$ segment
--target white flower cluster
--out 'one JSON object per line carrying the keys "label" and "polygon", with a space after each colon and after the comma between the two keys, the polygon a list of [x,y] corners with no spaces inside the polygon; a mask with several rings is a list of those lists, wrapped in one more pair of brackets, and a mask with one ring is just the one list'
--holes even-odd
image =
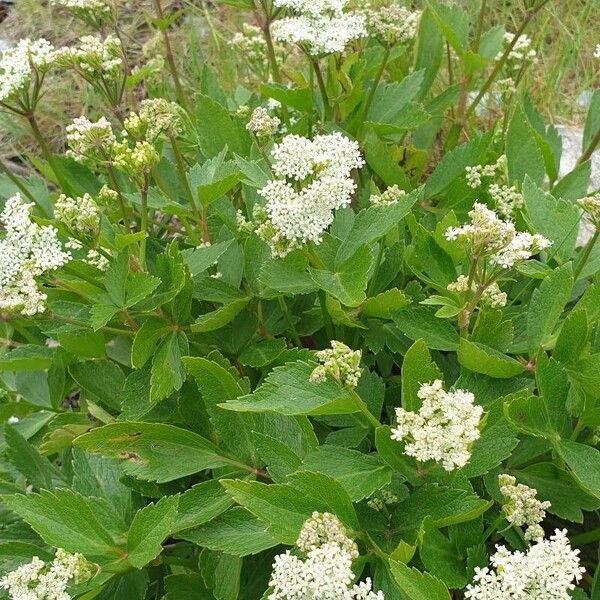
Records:
{"label": "white flower cluster", "polygon": [[97,27],[110,18],[112,10],[109,4],[104,0],[50,0],[50,5],[56,7],[62,8],[85,21]]}
{"label": "white flower cluster", "polygon": [[579,582],[585,570],[580,564],[579,550],[572,550],[565,531],[557,530],[550,538],[538,541],[525,553],[518,551],[512,553],[503,546],[497,546],[496,553],[490,558],[493,569],[476,567],[473,583],[468,585],[465,594],[465,598],[471,600],[570,600],[571,596],[569,592],[575,589],[574,581]]}
{"label": "white flower cluster", "polygon": [[600,193],[579,199],[577,202],[580,207],[586,214],[586,215],[592,223],[597,229],[600,229]]}
{"label": "white flower cluster", "polygon": [[594,58],[600,59],[600,43],[596,45],[596,46],[593,54]]}
{"label": "white flower cluster", "polygon": [[[501,308],[505,306],[507,301],[507,294],[501,290],[498,284],[495,282],[490,285],[482,292],[480,300],[482,304],[491,308]],[[447,289],[452,292],[459,293],[463,293],[469,291],[469,278],[464,275],[459,275],[457,280],[447,285]],[[476,285],[475,280],[471,284],[471,292],[475,289]]]}
{"label": "white flower cluster", "polygon": [[254,134],[259,138],[268,138],[273,136],[277,131],[280,124],[280,119],[275,116],[270,116],[267,110],[263,107],[257,107],[253,111],[249,120],[246,125],[246,129]]}
{"label": "white flower cluster", "polygon": [[471,457],[471,445],[480,437],[479,424],[483,411],[482,407],[475,404],[473,394],[465,390],[445,391],[441,379],[431,383],[423,384],[418,391],[418,396],[423,402],[418,412],[412,412],[396,407],[397,427],[392,430],[391,439],[401,442],[406,441],[404,452],[422,463],[431,460],[441,463],[446,471],[450,471],[465,466]]}
{"label": "white flower cluster", "polygon": [[398,185],[393,185],[380,194],[375,194],[370,197],[370,202],[375,205],[380,204],[395,204],[402,198],[407,194],[404,190],[400,189]]}
{"label": "white flower cluster", "polygon": [[403,7],[394,4],[387,7],[381,7],[377,9],[367,9],[365,13],[368,33],[379,41],[382,45],[390,47],[400,44],[412,41],[416,36],[421,13],[418,11],[413,12]]}
{"label": "white flower cluster", "polygon": [[515,186],[511,186],[495,184],[491,184],[488,190],[500,214],[508,218],[517,210],[522,208],[524,204],[524,200],[522,194],[517,190]]}
{"label": "white flower cluster", "polygon": [[275,557],[272,574],[269,583],[272,592],[267,596],[267,600],[385,600],[383,592],[373,592],[371,580],[367,579],[363,582],[353,585],[354,575],[352,571],[352,561],[359,556],[356,544],[347,537],[345,529],[337,517],[326,513],[313,513],[312,517],[303,525],[296,546],[307,556],[304,560],[292,554],[289,550]]}
{"label": "white flower cluster", "polygon": [[[537,52],[531,47],[532,39],[525,35],[521,35],[513,48],[509,53],[507,63],[508,67],[513,70],[519,70],[528,62],[537,62]],[[513,41],[515,34],[509,32],[505,32],[504,37],[504,44],[507,48]],[[497,54],[496,60],[500,59],[504,52],[504,49]]]}
{"label": "white flower cluster", "polygon": [[67,263],[71,258],[69,253],[64,252],[57,238],[57,230],[51,226],[39,226],[31,220],[31,211],[33,204],[23,202],[19,194],[7,199],[4,209],[0,215],[0,221],[4,224],[5,234],[0,243],[0,310],[17,311],[26,316],[31,316],[44,311],[47,296],[39,290],[36,278],[49,271],[55,270]]}
{"label": "white flower cluster", "polygon": [[92,577],[95,570],[92,564],[87,561],[81,554],[70,554],[59,548],[52,562],[46,563],[37,557],[33,557],[32,561],[19,567],[6,575],[0,580],[0,588],[8,591],[11,600],[71,600],[71,596],[67,591],[67,585],[80,583]]}
{"label": "white flower cluster", "polygon": [[357,385],[362,371],[360,364],[362,354],[361,350],[353,350],[342,342],[331,340],[331,349],[327,349],[316,352],[317,358],[321,364],[314,369],[310,377],[310,382],[323,382],[328,375],[345,387],[349,389],[354,389]]}
{"label": "white flower cluster", "polygon": [[80,162],[89,163],[104,163],[110,159],[112,148],[116,141],[116,137],[113,131],[111,123],[103,116],[96,122],[92,122],[84,116],[74,119],[72,124],[66,127],[68,150],[67,155]]}
{"label": "white flower cluster", "polygon": [[56,201],[54,207],[54,213],[56,218],[70,229],[74,233],[78,233],[82,235],[94,235],[99,228],[100,214],[97,204],[89,194],[85,193],[84,196],[75,199],[62,194]]}
{"label": "white flower cluster", "polygon": [[72,67],[79,71],[85,78],[94,80],[102,78],[107,79],[120,77],[123,60],[121,43],[119,39],[111,34],[104,39],[93,35],[89,35],[81,37],[77,46],[61,48],[58,52],[58,60],[62,65]]}
{"label": "white flower cluster", "polygon": [[3,51],[0,61],[0,102],[9,102],[21,95],[29,96],[29,90],[35,70],[41,75],[46,73],[54,64],[56,57],[56,50],[46,39],[40,39],[33,41],[29,39],[22,39],[14,46]]}
{"label": "white flower cluster", "polygon": [[156,141],[161,135],[174,136],[178,133],[181,116],[180,109],[176,103],[170,102],[162,98],[155,99],[146,99],[141,102],[138,114],[133,112],[125,119],[123,135],[150,142]]}
{"label": "white flower cluster", "polygon": [[482,177],[491,177],[503,171],[506,165],[506,155],[501,155],[496,162],[489,165],[481,165],[469,166],[465,167],[467,184],[473,189],[479,188],[482,183]]}
{"label": "white flower cluster", "polygon": [[358,144],[336,131],[332,134],[316,136],[313,140],[297,135],[289,135],[273,147],[273,170],[279,179],[269,181],[258,193],[267,201],[265,209],[266,220],[256,233],[270,245],[274,256],[284,256],[290,251],[309,241],[319,244],[323,233],[333,221],[335,209],[349,205],[356,186],[351,176],[351,170],[364,166]]}
{"label": "white flower cluster", "polygon": [[540,524],[544,519],[546,515],[546,510],[552,505],[547,501],[541,502],[536,498],[537,494],[536,490],[523,484],[517,484],[516,478],[507,474],[500,474],[498,479],[500,490],[503,496],[503,504],[502,509],[505,516],[509,523],[516,526],[528,525],[525,535],[525,539],[530,540],[537,540],[544,537],[544,531]]}
{"label": "white flower cluster", "polygon": [[467,247],[471,255],[481,258],[488,258],[490,263],[504,269],[510,269],[517,263],[528,259],[551,245],[550,241],[542,235],[525,232],[517,232],[512,222],[500,219],[496,213],[481,203],[475,203],[469,214],[471,222],[458,227],[449,227],[445,233],[446,239],[450,241],[458,240]]}
{"label": "white flower cluster", "polygon": [[311,55],[324,55],[343,51],[352,40],[367,36],[366,20],[363,15],[343,12],[347,0],[320,0],[316,2],[300,0],[275,0],[274,4],[279,7],[289,9],[299,15],[288,17],[275,21],[272,27],[273,36],[277,41],[303,45]]}

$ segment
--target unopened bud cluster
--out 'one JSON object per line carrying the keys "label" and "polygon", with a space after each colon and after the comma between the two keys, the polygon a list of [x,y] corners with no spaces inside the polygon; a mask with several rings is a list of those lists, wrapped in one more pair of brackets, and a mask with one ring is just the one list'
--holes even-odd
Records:
{"label": "unopened bud cluster", "polygon": [[80,38],[77,45],[63,48],[58,52],[58,60],[61,65],[74,68],[87,79],[93,80],[97,78],[112,79],[120,76],[123,62],[121,41],[115,36],[109,34],[105,39],[92,35],[88,35]]}
{"label": "unopened bud cluster", "polygon": [[362,354],[360,350],[353,350],[343,343],[338,341],[331,340],[331,349],[320,350],[316,354],[317,358],[321,364],[314,369],[310,377],[310,382],[323,382],[329,376],[348,389],[354,389],[358,383],[362,371],[360,364]]}
{"label": "unopened bud cluster", "polygon": [[506,155],[501,155],[496,162],[488,165],[480,165],[468,166],[465,168],[467,184],[472,188],[475,189],[481,186],[483,177],[492,177],[502,172],[506,165]]}
{"label": "unopened bud cluster", "polygon": [[498,477],[499,487],[503,497],[503,505],[502,509],[505,516],[509,523],[516,526],[528,526],[524,536],[528,540],[536,540],[544,536],[544,531],[540,524],[544,519],[546,515],[546,510],[551,506],[550,502],[546,501],[541,502],[536,498],[537,494],[536,490],[523,484],[517,484],[516,478],[507,474],[503,474]]}
{"label": "unopened bud cluster", "polygon": [[407,194],[404,190],[400,189],[398,185],[393,185],[380,194],[375,194],[370,197],[370,202],[375,205],[384,204],[395,204]]}
{"label": "unopened bud cluster", "polygon": [[263,107],[257,107],[252,113],[249,121],[246,126],[247,130],[255,134],[257,138],[268,138],[273,136],[278,130],[280,123],[280,119],[274,116],[270,116],[267,110]]}
{"label": "unopened bud cluster", "polygon": [[344,527],[337,517],[331,514],[314,512],[310,519],[306,521],[301,530],[296,546],[306,556],[302,559],[288,551],[275,557],[272,574],[269,583],[271,591],[267,600],[385,600],[383,592],[373,592],[371,579],[352,585],[354,575],[352,569],[352,561],[358,557],[358,547],[347,535]]}
{"label": "unopened bud cluster", "polygon": [[11,600],[71,600],[71,595],[66,591],[69,585],[81,583],[93,577],[97,569],[80,554],[70,554],[59,548],[52,562],[47,563],[34,556],[31,562],[23,565],[5,575],[0,581],[0,588],[8,591]]}
{"label": "unopened bud cluster", "polygon": [[571,600],[570,592],[576,588],[574,582],[579,582],[586,570],[580,566],[579,550],[573,550],[567,537],[567,531],[556,529],[554,534],[547,539],[541,539],[531,546],[526,553],[518,551],[511,552],[504,546],[497,546],[495,554],[490,559],[491,567],[475,567],[475,575],[472,583],[467,586],[464,598],[472,600]]}
{"label": "unopened bud cluster", "polygon": [[112,12],[111,5],[105,0],[50,0],[50,6],[59,7],[69,12],[94,27],[98,27],[111,18]]}
{"label": "unopened bud cluster", "polygon": [[431,383],[423,384],[416,395],[423,401],[418,412],[411,412],[401,408],[396,408],[397,425],[392,431],[391,436],[393,440],[405,443],[404,453],[421,462],[434,461],[440,463],[448,471],[463,467],[468,463],[471,455],[471,446],[480,436],[479,425],[483,412],[482,407],[475,404],[474,394],[464,390],[445,391],[441,380],[436,380]]}
{"label": "unopened bud cluster", "polygon": [[600,193],[579,199],[577,202],[580,207],[585,213],[587,217],[596,228],[596,229],[600,229]]}
{"label": "unopened bud cluster", "polygon": [[56,219],[64,224],[71,232],[86,236],[94,236],[98,230],[100,221],[100,214],[99,209],[95,201],[89,194],[85,193],[82,197],[72,198],[62,194],[56,201],[54,207],[54,212]]}
{"label": "unopened bud cluster", "polygon": [[139,113],[131,112],[129,116],[124,122],[124,134],[140,140],[145,140],[149,142],[155,142],[161,135],[174,136],[178,133],[181,116],[179,105],[161,98],[156,99],[146,99],[140,104]]}
{"label": "unopened bud cluster", "polygon": [[[507,302],[507,294],[501,290],[498,284],[495,282],[485,288],[485,289],[481,294],[480,303],[491,308],[501,308],[505,306]],[[460,275],[457,280],[447,285],[447,289],[452,292],[459,293],[464,293],[468,291],[474,291],[476,288],[476,284],[473,280],[469,289],[469,281],[468,277],[464,275]]]}

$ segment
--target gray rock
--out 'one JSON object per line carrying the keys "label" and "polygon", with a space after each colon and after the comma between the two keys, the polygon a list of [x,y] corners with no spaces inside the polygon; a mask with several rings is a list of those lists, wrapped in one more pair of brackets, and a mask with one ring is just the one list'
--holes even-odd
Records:
{"label": "gray rock", "polygon": [[[563,146],[559,173],[562,178],[574,168],[582,152],[583,129],[559,125],[557,129],[562,138]],[[589,188],[590,191],[596,190],[600,188],[600,151],[597,150],[592,156],[591,163],[591,176]],[[582,220],[578,238],[578,245],[584,245],[594,233],[594,228],[587,220]]]}

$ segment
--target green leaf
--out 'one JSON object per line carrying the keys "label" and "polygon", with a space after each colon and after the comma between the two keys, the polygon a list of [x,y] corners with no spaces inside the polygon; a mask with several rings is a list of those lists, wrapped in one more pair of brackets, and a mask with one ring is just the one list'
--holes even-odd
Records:
{"label": "green leaf", "polygon": [[553,332],[566,304],[570,298],[573,282],[570,264],[566,264],[544,279],[538,288],[533,292],[527,315],[527,341],[530,352],[535,351]]}
{"label": "green leaf", "polygon": [[271,340],[264,340],[247,347],[240,355],[239,360],[240,364],[256,368],[264,367],[276,361],[283,353],[287,346],[284,339],[275,339]]}
{"label": "green leaf", "polygon": [[124,557],[124,551],[118,547],[111,535],[100,522],[96,516],[94,506],[84,497],[67,489],[58,489],[53,492],[43,491],[39,494],[3,496],[2,501],[32,527],[48,545],[62,548],[72,553],[78,552],[95,562],[103,563]]}
{"label": "green leaf", "polygon": [[448,351],[457,350],[459,341],[458,334],[450,322],[436,317],[433,310],[425,306],[410,306],[393,314],[393,320],[401,331],[410,339],[415,341],[420,339],[424,340],[428,348],[432,349]]}
{"label": "green leaf", "polygon": [[227,146],[220,153],[202,164],[196,164],[188,171],[188,181],[195,200],[205,207],[211,204],[229,191],[238,184],[241,178],[241,174],[235,161],[225,161],[225,157],[227,153]]}
{"label": "green leaf", "polygon": [[314,282],[323,290],[337,299],[346,306],[355,307],[366,299],[365,291],[367,286],[368,274],[371,267],[372,259],[370,248],[366,245],[359,248],[353,255],[342,262],[336,263],[335,271],[323,270],[309,267],[310,274]]}
{"label": "green leaf", "polygon": [[595,89],[591,99],[585,124],[582,145],[582,152],[586,150],[592,141],[594,137],[600,129],[600,89]]}
{"label": "green leaf", "polygon": [[423,573],[400,562],[389,560],[390,569],[399,588],[408,600],[450,600],[450,595],[446,587],[443,582],[428,573]]}
{"label": "green leaf", "polygon": [[100,404],[105,407],[119,409],[120,407],[120,399],[123,389],[125,378],[121,369],[115,362],[108,360],[100,360],[96,361],[89,361],[71,364],[68,371],[77,384],[90,396],[92,400]]}
{"label": "green leaf", "polygon": [[201,333],[210,332],[219,329],[232,321],[246,306],[250,299],[248,298],[242,298],[232,301],[213,311],[199,316],[191,326],[193,332]]}
{"label": "green leaf", "polygon": [[180,390],[185,378],[185,372],[181,362],[181,355],[189,352],[187,338],[183,332],[179,331],[177,332],[172,332],[169,336],[156,350],[152,363],[150,385],[150,402],[154,404],[159,402],[166,398],[175,390]]}
{"label": "green leaf", "polygon": [[317,286],[311,277],[307,272],[308,261],[306,257],[299,253],[294,252],[281,259],[272,259],[265,262],[261,268],[259,279],[262,284],[266,287],[281,293],[288,295],[306,294],[318,290]]}
{"label": "green leaf", "polygon": [[233,503],[232,499],[228,496],[218,480],[212,479],[198,484],[190,488],[179,496],[179,500],[177,514],[171,530],[174,533],[197,527],[212,520],[224,512],[231,507]]}
{"label": "green leaf", "polygon": [[534,135],[534,131],[521,108],[517,107],[509,125],[506,142],[506,150],[508,174],[510,184],[522,183],[527,174],[535,184],[542,185],[546,174],[544,160]]}
{"label": "green leaf", "polygon": [[298,361],[273,369],[261,385],[253,394],[240,397],[236,400],[229,401],[221,405],[226,409],[245,412],[272,412],[288,415],[310,415],[347,414],[359,411],[355,402],[345,389],[331,379],[318,383],[310,382],[309,378],[317,364]]}
{"label": "green leaf", "polygon": [[522,364],[516,360],[488,346],[461,338],[457,353],[458,360],[461,365],[474,372],[484,374],[496,378],[510,378],[522,374],[525,370]]}
{"label": "green leaf", "polygon": [[219,404],[234,400],[245,392],[230,371],[214,362],[200,357],[184,357],[183,362],[187,370],[194,378],[203,398],[205,407],[218,435],[232,452],[241,460],[253,464],[257,463],[256,453],[253,442],[251,432],[258,427],[253,414],[242,414],[226,410]]}
{"label": "green leaf", "polygon": [[295,471],[301,466],[302,462],[299,456],[283,442],[267,435],[253,431],[252,434],[254,445],[262,461],[266,464],[268,473],[276,483],[284,482],[288,476]]}
{"label": "green leaf", "polygon": [[420,189],[406,195],[394,203],[374,205],[362,210],[357,214],[351,229],[337,251],[336,264],[349,260],[365,244],[370,244],[384,236],[401,222],[421,195]]}
{"label": "green leaf", "polygon": [[8,456],[11,462],[26,478],[28,483],[37,489],[51,489],[54,487],[53,482],[53,478],[61,479],[62,475],[48,460],[40,455],[36,448],[29,443],[17,430],[13,425],[6,424],[4,428],[5,432],[5,438],[8,448]]}
{"label": "green leaf", "polygon": [[168,496],[163,498],[155,504],[148,504],[135,514],[127,536],[127,560],[135,568],[141,568],[158,556],[162,550],[162,543],[170,534],[177,515],[179,496]]}
{"label": "green leaf", "polygon": [[600,452],[597,448],[568,440],[563,440],[559,441],[555,447],[559,455],[566,463],[575,479],[584,490],[596,498],[600,498]]}
{"label": "green leaf", "polygon": [[552,504],[547,511],[563,519],[583,524],[584,518],[583,511],[597,510],[600,505],[600,501],[577,487],[575,480],[567,471],[559,468],[549,462],[542,462],[530,465],[514,473],[519,481],[537,490],[537,497],[542,501],[548,501]]}
{"label": "green leaf", "polygon": [[235,556],[242,556],[253,555],[278,545],[279,541],[277,537],[269,533],[269,527],[265,522],[258,519],[243,507],[234,507],[216,518],[197,528],[183,532],[178,537],[214,551],[223,552]]}
{"label": "green leaf", "polygon": [[109,424],[76,438],[74,445],[92,453],[123,460],[125,471],[130,475],[143,479],[160,483],[171,481],[207,469],[230,465],[231,461],[222,456],[217,447],[196,433],[170,425],[157,423],[147,423],[123,422]]}
{"label": "green leaf", "polygon": [[311,498],[305,497],[292,487],[279,484],[267,484],[235,480],[220,480],[229,495],[239,504],[244,507],[258,518],[269,525],[269,532],[278,542],[293,545],[303,524],[315,510],[321,509],[326,512],[327,507]]}
{"label": "green leaf", "polygon": [[427,383],[442,378],[441,372],[435,363],[432,359],[424,339],[419,339],[409,348],[404,357],[402,365],[401,378],[402,391],[401,395],[403,409],[410,411],[417,411],[421,403],[417,396],[418,390],[423,383]]}
{"label": "green leaf", "polygon": [[552,440],[557,440],[560,436],[556,429],[553,416],[545,399],[531,394],[524,389],[523,391],[509,396],[504,400],[504,412],[507,419],[513,427],[522,432],[535,437],[540,437]]}
{"label": "green leaf", "polygon": [[308,87],[292,89],[280,84],[261,84],[260,89],[262,95],[275,99],[282,104],[295,109],[301,112],[310,113],[313,109],[313,96],[312,89]]}
{"label": "green leaf", "polygon": [[373,297],[367,299],[361,306],[361,314],[366,317],[391,318],[392,314],[405,307],[410,304],[410,300],[402,291],[397,288],[391,288]]}
{"label": "green leaf", "polygon": [[589,326],[586,311],[573,309],[569,314],[563,323],[554,348],[553,358],[559,361],[567,364],[574,363],[580,358],[587,345],[589,337]]}
{"label": "green leaf", "polygon": [[446,584],[450,589],[462,589],[468,582],[464,561],[459,558],[455,545],[437,529],[430,516],[423,521],[419,544],[419,553],[422,561],[427,570]]}
{"label": "green leaf", "polygon": [[529,221],[533,230],[537,233],[542,234],[553,242],[552,250],[563,262],[572,257],[577,239],[580,217],[580,212],[576,205],[570,201],[559,199],[545,192],[532,181],[530,177],[526,176],[523,186],[523,195]]}
{"label": "green leaf", "polygon": [[46,369],[51,365],[55,353],[54,350],[45,346],[35,345],[23,345],[0,355],[0,370],[9,371],[32,371]]}
{"label": "green leaf", "polygon": [[377,87],[368,114],[366,118],[368,122],[389,124],[394,125],[399,122],[399,117],[404,109],[408,106],[410,102],[416,98],[422,87],[424,78],[424,71],[415,71],[399,81],[387,84],[383,83]]}
{"label": "green leaf", "polygon": [[192,276],[196,276],[202,273],[217,262],[220,257],[226,252],[232,243],[232,240],[215,243],[209,246],[201,247],[191,250],[186,250],[181,253],[185,263],[188,267]]}
{"label": "green leaf", "polygon": [[366,454],[353,450],[337,446],[323,445],[308,454],[303,460],[302,468],[307,470],[325,474],[342,484],[354,503],[371,495],[377,490],[387,486],[391,479],[391,471],[387,465],[382,462],[376,454]]}
{"label": "green leaf", "polygon": [[164,320],[157,318],[149,317],[137,331],[133,343],[131,353],[131,362],[133,367],[140,368],[152,357],[161,338],[173,330]]}

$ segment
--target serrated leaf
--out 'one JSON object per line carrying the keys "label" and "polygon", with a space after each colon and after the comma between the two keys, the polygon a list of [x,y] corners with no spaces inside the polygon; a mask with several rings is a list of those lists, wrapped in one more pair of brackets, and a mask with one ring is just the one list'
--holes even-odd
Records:
{"label": "serrated leaf", "polygon": [[600,498],[600,450],[594,447],[564,439],[559,441],[555,447],[559,455],[565,462],[569,468],[575,479],[584,490],[596,498]]}
{"label": "serrated leaf", "polygon": [[160,483],[171,481],[203,470],[231,464],[231,460],[224,457],[216,446],[196,433],[171,425],[156,423],[147,423],[124,422],[105,425],[79,437],[74,441],[74,445],[92,453],[123,460],[125,471],[130,475],[143,479]]}
{"label": "serrated leaf", "polygon": [[441,372],[435,363],[432,359],[424,340],[419,339],[409,348],[404,357],[401,374],[402,396],[402,405],[405,410],[412,411],[417,411],[421,403],[417,396],[418,390],[423,383],[427,383],[442,378]]}
{"label": "serrated leaf", "polygon": [[162,543],[171,532],[176,518],[179,498],[175,496],[168,496],[163,498],[155,504],[148,504],[135,514],[127,536],[127,561],[136,568],[141,568],[158,556],[162,550]]}
{"label": "serrated leaf", "polygon": [[459,338],[458,334],[452,325],[446,320],[437,318],[429,307],[423,306],[410,306],[397,312],[393,315],[393,319],[397,326],[408,338],[416,341],[422,338],[430,349],[442,350],[447,351],[458,349]]}
{"label": "serrated leaf", "polygon": [[50,367],[55,353],[53,349],[43,346],[30,344],[32,345],[23,345],[0,355],[0,370],[17,371],[32,371],[44,369]]}
{"label": "serrated leaf", "polygon": [[205,523],[210,521],[230,508],[234,501],[228,496],[218,480],[213,479],[198,484],[190,488],[179,496],[179,500],[176,518],[172,526],[172,532],[174,533],[197,527]]}
{"label": "serrated leaf", "polygon": [[525,370],[522,364],[508,355],[502,353],[495,349],[485,345],[462,338],[460,341],[457,353],[458,360],[461,365],[474,372],[479,373],[495,378],[510,378],[522,374]]}
{"label": "serrated leaf", "polygon": [[394,578],[399,588],[408,600],[450,600],[450,595],[445,585],[438,579],[427,573],[423,573],[400,562],[389,560],[390,568]]}
{"label": "serrated leaf", "polygon": [[373,297],[367,299],[361,306],[361,314],[366,317],[391,318],[392,314],[405,307],[410,303],[410,299],[400,290],[396,288],[391,288]]}
{"label": "serrated leaf", "polygon": [[230,302],[211,312],[200,315],[190,327],[193,332],[202,333],[210,332],[219,329],[232,321],[246,306],[250,299],[248,298],[241,298]]}

